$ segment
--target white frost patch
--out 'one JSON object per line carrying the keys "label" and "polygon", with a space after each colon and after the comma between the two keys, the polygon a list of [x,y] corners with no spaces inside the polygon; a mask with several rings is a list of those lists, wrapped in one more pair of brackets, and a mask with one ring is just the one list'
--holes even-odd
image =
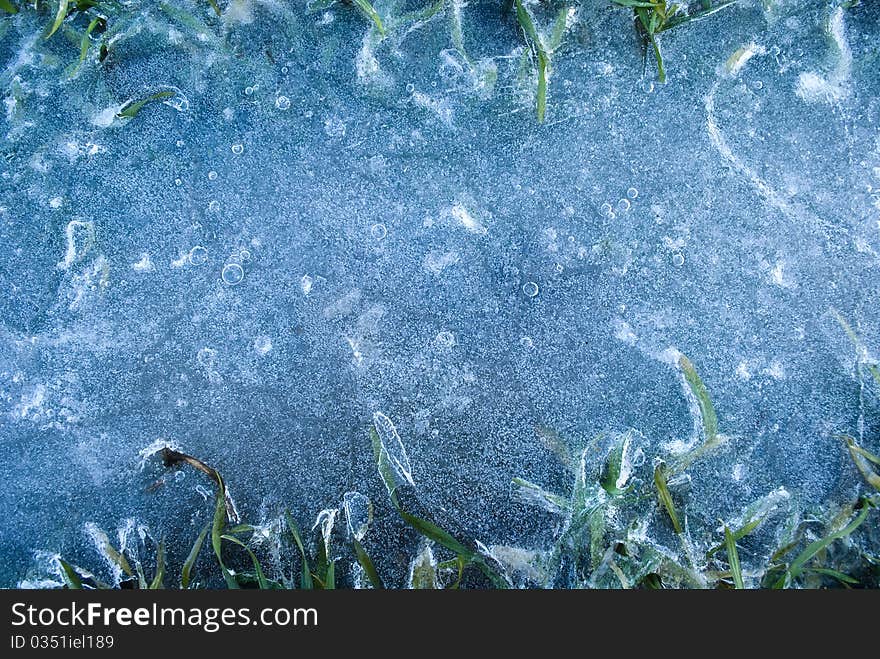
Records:
{"label": "white frost patch", "polygon": [[846,98],[850,92],[848,84],[852,72],[853,56],[852,51],[846,39],[844,20],[844,9],[838,6],[829,18],[826,31],[834,42],[837,52],[837,60],[833,69],[825,77],[814,71],[801,73],[798,79],[795,91],[798,96],[808,102],[815,102],[820,101],[828,103],[840,101]]}
{"label": "white frost patch", "polygon": [[63,259],[58,263],[56,267],[61,270],[67,270],[76,262],[80,261],[88,252],[94,244],[95,234],[94,223],[89,221],[71,220],[65,228],[66,244],[66,249]]}
{"label": "white frost patch", "polygon": [[373,51],[373,47],[377,44],[378,34],[374,29],[370,28],[365,35],[363,39],[361,48],[358,53],[355,61],[357,76],[360,83],[368,86],[385,87],[389,86],[392,81],[391,77],[381,68],[380,64]]}
{"label": "white frost patch", "polygon": [[253,23],[254,17],[252,3],[248,0],[231,0],[223,14],[223,19],[226,24],[231,26],[236,24],[243,25]]}
{"label": "white frost patch", "polygon": [[614,331],[614,337],[623,342],[631,345],[635,345],[637,338],[636,334],[628,323],[621,319],[616,319],[613,321]]}
{"label": "white frost patch", "polygon": [[171,440],[164,438],[158,438],[138,452],[139,459],[138,470],[143,470],[148,460],[166,448],[180,452],[180,447]]}
{"label": "white frost patch", "polygon": [[132,270],[143,273],[155,271],[155,267],[148,253],[142,253],[140,260],[131,265]]}
{"label": "white frost patch", "polygon": [[272,349],[273,345],[270,337],[262,335],[255,338],[253,346],[255,351],[260,355],[263,356],[269,353]]}
{"label": "white frost patch", "polygon": [[795,282],[785,273],[785,261],[780,259],[772,267],[769,272],[770,281],[776,286],[789,289],[797,286]]}
{"label": "white frost patch", "polygon": [[763,373],[768,376],[776,380],[781,380],[785,379],[785,371],[783,366],[781,362],[777,360],[773,360],[768,367],[764,369]]}
{"label": "white frost patch", "polygon": [[747,469],[745,465],[741,463],[738,463],[733,466],[732,477],[735,482],[740,482],[744,479],[746,475]]}
{"label": "white frost patch", "polygon": [[423,268],[427,271],[432,273],[437,276],[445,269],[459,262],[460,258],[458,252],[444,252],[446,253],[431,252],[424,257],[423,264]]}
{"label": "white frost patch", "polygon": [[312,277],[305,273],[301,279],[300,283],[301,289],[304,295],[307,296],[309,295],[313,287],[314,281]]}
{"label": "white frost patch", "polygon": [[63,204],[63,198],[59,196],[55,196],[49,200],[48,205],[53,209],[59,209]]}
{"label": "white frost patch", "polygon": [[738,378],[748,381],[752,378],[752,374],[749,369],[749,363],[746,361],[742,361],[736,366],[735,373]]}
{"label": "white frost patch", "polygon": [[189,252],[179,252],[177,259],[172,259],[170,262],[170,266],[173,268],[181,268],[188,262]]}
{"label": "white frost patch", "polygon": [[124,103],[112,105],[101,110],[91,118],[92,125],[102,128],[110,127],[116,119],[118,113],[121,111],[125,104],[125,101]]}
{"label": "white frost patch", "polygon": [[475,234],[484,235],[488,233],[487,229],[473,213],[460,201],[456,201],[448,211],[454,220],[468,231]]}
{"label": "white frost patch", "polygon": [[447,98],[438,98],[421,92],[415,91],[411,97],[416,106],[428,110],[434,114],[447,126],[451,127],[453,124],[454,112]]}
{"label": "white frost patch", "polygon": [[355,365],[358,366],[362,365],[364,356],[360,349],[360,343],[355,338],[346,336],[345,338],[349,345],[352,352],[352,358]]}
{"label": "white frost patch", "polygon": [[29,396],[22,395],[20,404],[15,409],[15,415],[23,419],[31,415],[31,413],[38,414],[45,400],[46,390],[46,386],[42,384],[37,384]]}

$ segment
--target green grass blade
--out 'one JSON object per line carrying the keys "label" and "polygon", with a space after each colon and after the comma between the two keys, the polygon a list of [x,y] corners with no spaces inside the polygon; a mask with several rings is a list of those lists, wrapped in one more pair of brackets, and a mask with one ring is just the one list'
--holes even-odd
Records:
{"label": "green grass blade", "polygon": [[76,570],[68,563],[59,557],[58,561],[62,568],[66,586],[69,589],[73,589],[78,590],[83,588],[82,582],[80,577]]}
{"label": "green grass blade", "polygon": [[209,3],[215,13],[218,17],[222,16],[222,11],[218,4],[217,0],[208,0]]}
{"label": "green grass blade", "polygon": [[176,92],[167,90],[155,93],[136,101],[128,101],[117,114],[117,118],[133,118],[148,104],[166,99],[174,96]]}
{"label": "green grass blade", "polygon": [[724,530],[725,538],[725,542],[730,570],[734,583],[735,588],[740,590],[744,589],[744,585],[740,561],[734,537],[729,528],[725,526]]}
{"label": "green grass blade", "polygon": [[651,9],[654,7],[654,3],[646,2],[643,0],[612,0],[614,4],[615,4],[621,7],[634,8],[644,8]]}
{"label": "green grass blade", "polygon": [[[725,524],[726,527],[732,527],[731,531],[734,541],[738,541],[749,535],[765,522],[782,504],[790,499],[790,494],[783,488],[777,488],[748,506],[739,517]],[[709,549],[706,554],[707,559],[711,558],[714,554],[725,547],[723,542]]]}
{"label": "green grass blade", "polygon": [[223,533],[226,523],[226,509],[225,486],[221,479],[217,494],[214,514],[211,531],[211,544],[221,569],[226,584],[229,589],[238,589],[239,585],[232,574],[227,568],[222,558],[222,541]]}
{"label": "green grass blade", "polygon": [[631,440],[631,435],[627,434],[617,439],[611,449],[605,461],[600,477],[600,484],[604,490],[613,496],[618,496],[626,492],[625,482],[620,482],[626,480],[626,474],[624,474],[626,456]]}
{"label": "green grass blade", "polygon": [[336,588],[335,575],[335,560],[330,560],[328,564],[327,569],[325,574],[324,585],[324,590],[333,590]]}
{"label": "green grass blade", "polygon": [[547,50],[552,53],[556,51],[560,46],[564,37],[568,24],[569,6],[566,5],[561,7],[553,26]]}
{"label": "green grass blade", "polygon": [[166,568],[165,563],[165,552],[164,539],[161,539],[157,549],[157,559],[156,571],[153,579],[149,586],[150,590],[164,589],[164,584],[163,582]]}
{"label": "green grass blade", "polygon": [[[679,359],[679,365],[687,385],[697,402],[702,420],[706,443],[714,442],[718,436],[718,425],[717,416],[707,390],[691,361],[682,354]],[[657,65],[663,65],[659,61]]]}
{"label": "green grass blade", "polygon": [[534,46],[539,51],[543,50],[543,44],[542,44],[532,17],[527,8],[523,5],[521,0],[515,0],[516,13],[518,22],[525,33],[526,37]]}
{"label": "green grass blade", "polygon": [[672,497],[669,491],[667,483],[667,470],[663,462],[659,462],[655,468],[654,473],[654,482],[657,492],[658,498],[663,507],[666,511],[672,523],[674,529],[677,534],[681,534],[682,530]]}
{"label": "green grass blade", "polygon": [[658,32],[665,31],[682,25],[700,20],[712,15],[719,11],[736,3],[739,0],[727,0],[716,5],[705,8],[699,11],[688,14],[684,14],[667,20],[658,30]]}
{"label": "green grass blade", "polygon": [[847,443],[849,453],[852,460],[866,482],[880,492],[880,475],[872,468],[871,463],[880,464],[880,458],[858,446],[852,437],[845,436],[844,438]]}
{"label": "green grass blade", "polygon": [[222,534],[221,539],[231,542],[245,549],[252,561],[260,590],[269,590],[269,585],[258,559],[254,552],[243,542],[235,536],[227,534]]}
{"label": "green grass blade", "polygon": [[547,96],[549,57],[543,51],[538,50],[538,83],[536,103],[536,109],[537,119],[539,123],[543,123],[545,119]]}
{"label": "green grass blade", "polygon": [[68,12],[69,0],[59,0],[57,11],[54,21],[45,39],[49,39],[59,28],[66,17]]}
{"label": "green grass blade", "polygon": [[314,587],[308,562],[304,547],[299,530],[289,511],[285,510],[284,514],[286,524],[300,553],[301,561],[301,576],[300,587],[304,590],[310,590]]}
{"label": "green grass blade", "polygon": [[373,22],[380,34],[380,35],[385,36],[386,32],[385,28],[382,22],[381,18],[372,5],[368,0],[351,0],[357,7],[367,18]]}
{"label": "green grass blade", "polygon": [[0,0],[0,9],[9,14],[14,14],[18,13],[18,8],[9,0]]}
{"label": "green grass blade", "polygon": [[211,529],[211,524],[204,527],[197,538],[183,566],[181,574],[181,588],[185,590],[189,588],[193,568],[208,533]]}
{"label": "green grass blade", "polygon": [[804,570],[806,572],[815,573],[830,577],[838,581],[846,586],[853,585],[858,585],[859,581],[851,576],[833,569],[825,568],[809,568]]}
{"label": "green grass blade", "polygon": [[872,506],[863,498],[863,507],[848,525],[838,531],[832,533],[809,544],[800,555],[798,555],[788,568],[787,574],[792,580],[801,575],[806,568],[806,564],[820,552],[836,541],[845,538],[854,532],[866,520]]}
{"label": "green grass blade", "polygon": [[368,554],[361,544],[356,538],[352,538],[352,540],[358,562],[360,564],[374,589],[383,589],[384,586],[372,561]]}

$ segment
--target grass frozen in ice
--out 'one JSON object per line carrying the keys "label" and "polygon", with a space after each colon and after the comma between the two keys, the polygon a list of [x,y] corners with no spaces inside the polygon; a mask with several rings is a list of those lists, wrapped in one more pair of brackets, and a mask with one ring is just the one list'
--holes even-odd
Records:
{"label": "grass frozen in ice", "polygon": [[[94,39],[100,35],[97,63],[105,62],[113,43],[121,36],[123,26],[137,18],[139,12],[153,9],[133,7],[111,0],[59,0],[28,2],[21,0],[0,0],[0,10],[10,16],[25,11],[37,12],[45,22],[45,39],[49,38],[66,29],[79,50],[79,59],[69,67],[69,75],[74,75],[87,59]],[[541,0],[507,0],[498,3],[497,19],[504,22],[512,13],[527,48],[524,53],[534,71],[536,86],[534,106],[537,120],[541,124],[545,120],[554,55],[563,48],[566,34],[578,20],[581,9],[594,7],[588,0]],[[462,14],[466,4],[458,0],[427,0],[422,8],[406,11],[400,14],[381,14],[369,0],[312,0],[305,5],[308,13],[321,13],[332,9],[357,11],[374,30],[377,44],[394,33],[403,33],[444,13],[449,16],[448,27],[450,41],[471,71],[479,88],[492,88],[495,73],[492,67],[484,69],[468,55],[463,43]],[[666,81],[666,71],[658,40],[659,34],[710,16],[738,0],[683,2],[675,0],[607,0],[602,3],[609,8],[623,8],[633,11],[635,28],[654,57],[661,83]],[[219,0],[201,0],[192,8],[183,8],[169,2],[161,2],[156,5],[172,22],[190,31],[197,39],[222,49],[226,37],[216,23],[223,23],[228,13],[235,11],[236,4]]]}

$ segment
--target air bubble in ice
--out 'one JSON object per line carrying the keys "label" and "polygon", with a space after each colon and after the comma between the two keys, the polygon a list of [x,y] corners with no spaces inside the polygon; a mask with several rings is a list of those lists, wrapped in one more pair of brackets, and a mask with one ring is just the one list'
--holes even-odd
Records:
{"label": "air bubble in ice", "polygon": [[244,275],[244,271],[241,265],[234,263],[228,263],[222,268],[221,277],[224,283],[230,286],[234,286],[242,282]]}
{"label": "air bubble in ice", "polygon": [[676,253],[675,255],[674,253],[672,260],[674,265],[679,266],[683,266],[685,259],[682,253]]}
{"label": "air bubble in ice", "polygon": [[194,246],[190,251],[188,256],[189,262],[193,265],[201,265],[207,261],[207,252],[206,248],[199,246]]}
{"label": "air bubble in ice", "polygon": [[634,187],[630,187],[627,191],[627,196],[631,199],[635,199],[638,197],[639,193],[638,189]]}
{"label": "air bubble in ice", "polygon": [[387,230],[384,224],[378,223],[371,227],[371,236],[377,240],[381,240],[385,238],[387,234]]}
{"label": "air bubble in ice", "polygon": [[289,110],[291,103],[288,97],[282,95],[277,97],[275,103],[275,107],[280,110]]}
{"label": "air bubble in ice", "polygon": [[216,180],[218,176],[217,172],[213,170],[208,173],[207,178],[212,181]]}
{"label": "air bubble in ice", "polygon": [[524,294],[528,297],[532,298],[537,296],[539,292],[539,287],[537,283],[533,282],[528,282],[523,285],[522,290]]}
{"label": "air bubble in ice", "polygon": [[618,201],[617,205],[617,209],[622,212],[626,212],[630,210],[631,204],[628,199],[623,198]]}
{"label": "air bubble in ice", "polygon": [[233,154],[237,155],[241,155],[243,153],[244,149],[244,145],[240,143],[236,143],[231,146],[231,150]]}

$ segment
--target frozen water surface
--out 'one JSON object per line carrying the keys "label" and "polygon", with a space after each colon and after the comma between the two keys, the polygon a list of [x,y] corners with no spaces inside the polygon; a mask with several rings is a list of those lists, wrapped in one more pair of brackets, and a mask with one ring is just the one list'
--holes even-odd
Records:
{"label": "frozen water surface", "polygon": [[[630,11],[595,2],[579,7],[553,60],[545,123],[535,121],[535,70],[521,71],[524,40],[512,14],[499,18],[499,2],[452,2],[430,20],[391,27],[385,39],[350,5],[308,13],[301,2],[233,0],[219,19],[205,2],[135,3],[110,29],[110,54],[99,64],[96,47],[75,71],[79,42],[64,31],[43,40],[46,17],[27,12],[0,20],[4,138],[0,168],[0,438],[7,457],[0,464],[0,586],[16,585],[47,552],[61,552],[97,569],[95,534],[146,533],[191,541],[212,514],[210,482],[194,471],[168,472],[141,451],[169,443],[219,469],[244,517],[256,522],[288,506],[306,531],[315,523],[328,533],[340,508],[351,532],[380,544],[396,520],[376,468],[368,431],[374,420],[401,483],[414,484],[425,507],[525,566],[529,551],[547,549],[556,521],[552,514],[523,506],[510,490],[512,476],[567,494],[572,477],[545,441],[550,432],[579,447],[600,431],[632,431],[644,456],[695,442],[700,416],[679,370],[677,354],[691,359],[712,397],[725,446],[690,469],[687,516],[710,526],[780,487],[806,505],[850,501],[861,483],[836,435],[847,432],[877,451],[877,390],[858,366],[880,351],[880,11],[874,2],[844,8],[822,3],[748,1],[661,36],[669,81],[661,85],[650,59],[646,67]],[[414,539],[398,581],[437,562]],[[133,119],[116,117],[127,102],[164,90],[175,95],[146,104]],[[427,3],[376,2],[387,23]],[[836,321],[838,313],[862,339],[861,352]],[[375,522],[368,530],[366,494],[375,504]]]}

